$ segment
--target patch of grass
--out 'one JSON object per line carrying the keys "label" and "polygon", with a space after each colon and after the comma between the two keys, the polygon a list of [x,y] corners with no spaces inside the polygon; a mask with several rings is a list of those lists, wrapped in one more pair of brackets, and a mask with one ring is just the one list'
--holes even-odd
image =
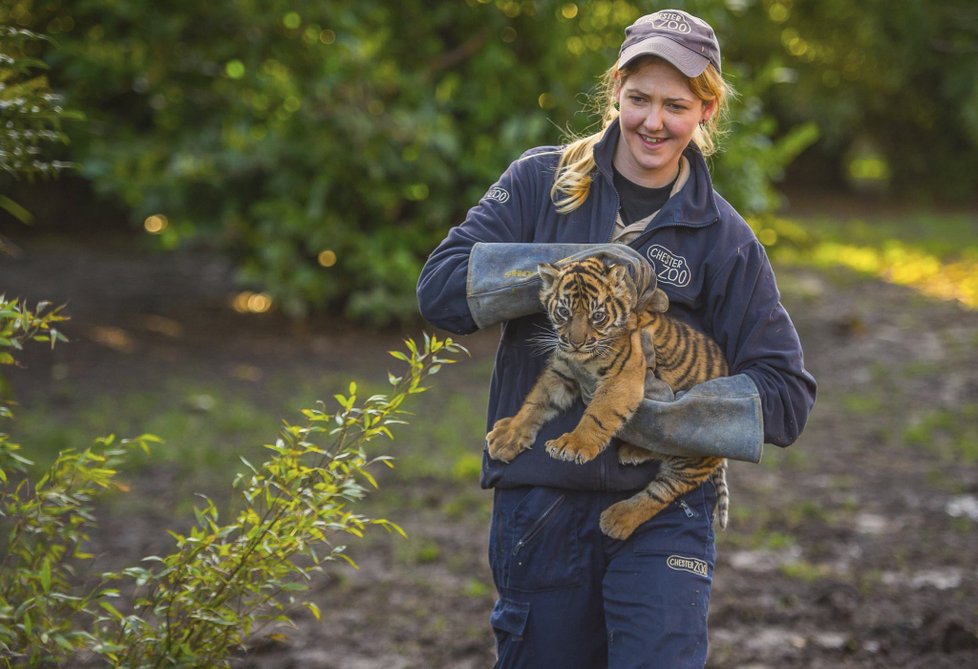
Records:
{"label": "patch of grass", "polygon": [[829,569],[825,566],[812,563],[803,560],[799,560],[782,565],[779,568],[782,574],[789,578],[801,581],[808,584],[813,583],[825,577],[829,574]]}
{"label": "patch of grass", "polygon": [[945,261],[978,252],[978,217],[962,213],[944,214],[932,211],[919,211],[896,215],[889,215],[871,218],[817,217],[806,219],[805,224],[816,238],[878,248],[885,246],[887,241],[898,241],[936,258]]}
{"label": "patch of grass", "polygon": [[844,393],[840,398],[841,403],[843,407],[847,412],[858,415],[874,415],[884,410],[886,406],[882,393],[874,394],[870,394],[865,391]]}
{"label": "patch of grass", "polygon": [[950,524],[954,531],[964,536],[970,536],[974,531],[974,521],[969,518],[961,516],[963,517],[952,517]]}
{"label": "patch of grass", "polygon": [[811,456],[805,449],[804,445],[800,443],[787,448],[780,448],[776,446],[766,445],[765,452],[761,460],[760,465],[769,469],[780,470],[788,469],[798,471],[802,471],[809,468],[811,464]]}
{"label": "patch of grass", "polygon": [[403,564],[412,565],[430,564],[438,562],[442,557],[441,547],[434,540],[409,536],[406,541],[398,541],[393,544],[396,558]]}
{"label": "patch of grass", "polygon": [[[17,410],[16,420],[8,426],[13,440],[24,445],[24,453],[41,469],[50,464],[61,450],[85,448],[96,437],[112,434],[124,437],[150,433],[164,439],[148,457],[134,457],[128,466],[134,471],[163,464],[175,471],[181,494],[226,489],[236,472],[243,469],[240,456],[257,463],[264,459],[264,444],[275,440],[282,420],[298,422],[301,407],[314,407],[321,397],[331,411],[332,395],[358,376],[354,370],[341,384],[333,377],[298,386],[269,379],[260,396],[245,390],[237,391],[184,378],[171,378],[157,388],[116,397],[88,397],[76,391],[68,408],[57,398]],[[474,394],[467,383],[464,393],[452,388],[452,382],[440,387],[436,376],[428,393],[413,405],[418,413],[406,416],[407,424],[394,431],[394,443],[381,437],[367,447],[395,456],[397,479],[432,478],[467,485],[477,485],[485,423],[484,382]],[[358,380],[362,396],[389,391],[389,385]]]}
{"label": "patch of grass", "polygon": [[833,217],[810,217],[794,225],[789,221],[762,222],[755,225],[759,236],[768,245],[769,253],[780,262],[814,267],[826,270],[848,269],[908,287],[930,298],[954,300],[971,309],[978,309],[978,217],[965,214],[942,214],[931,212],[918,212],[899,216],[878,217],[871,220]]}
{"label": "patch of grass", "polygon": [[475,486],[456,486],[454,494],[443,502],[441,511],[449,519],[456,521],[472,518],[477,526],[487,526],[491,517],[492,495],[490,491],[482,490]]}
{"label": "patch of grass", "polygon": [[829,523],[832,515],[822,502],[811,499],[801,499],[785,508],[784,512],[786,521],[790,527],[796,527],[807,522],[813,522],[824,525]]}
{"label": "patch of grass", "polygon": [[62,450],[83,448],[99,436],[114,434],[123,437],[149,433],[159,436],[165,442],[156,447],[148,458],[134,458],[128,465],[137,469],[151,463],[165,463],[177,468],[183,480],[193,481],[205,488],[216,482],[215,474],[223,481],[230,480],[228,473],[240,467],[239,456],[254,457],[260,455],[261,444],[274,437],[279,419],[269,410],[259,408],[253,401],[227,392],[173,379],[162,391],[130,394],[122,397],[79,400],[71,411],[61,412],[44,404],[21,409],[11,429],[12,437],[23,445],[26,453],[39,467],[46,467]]}
{"label": "patch of grass", "polygon": [[[794,535],[779,529],[774,529],[782,524],[780,520],[772,517],[757,518],[765,512],[759,508],[747,510],[747,516],[751,519],[737,525],[736,532],[718,532],[717,539],[721,550],[735,550],[758,551],[777,553],[794,549],[798,544],[798,538]],[[749,529],[753,526],[753,532]]]}
{"label": "patch of grass", "polygon": [[419,411],[395,438],[403,445],[395,451],[399,471],[404,475],[414,478],[432,478],[454,483],[474,484],[478,481],[485,433],[487,399],[480,394],[461,394],[446,388],[435,387],[420,405]]}
{"label": "patch of grass", "polygon": [[473,598],[484,598],[490,596],[494,591],[493,586],[481,580],[474,578],[467,581],[463,589],[464,594]]}
{"label": "patch of grass", "polygon": [[772,530],[766,521],[763,526],[759,527],[749,534],[745,532],[737,535],[721,534],[720,536],[726,538],[730,544],[742,549],[780,551],[794,547],[798,543],[796,536],[777,530]]}
{"label": "patch of grass", "polygon": [[978,463],[978,404],[969,404],[958,408],[950,409],[943,408],[929,411],[917,417],[904,429],[902,437],[905,444],[913,448],[922,448],[934,453],[946,461],[957,461],[970,464]]}

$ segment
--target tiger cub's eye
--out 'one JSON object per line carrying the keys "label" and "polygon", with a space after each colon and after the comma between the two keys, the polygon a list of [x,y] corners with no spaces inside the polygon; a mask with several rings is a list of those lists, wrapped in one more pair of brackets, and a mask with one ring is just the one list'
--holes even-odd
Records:
{"label": "tiger cub's eye", "polygon": [[570,318],[571,314],[569,309],[564,306],[560,306],[556,308],[555,313],[558,318],[562,320],[566,320]]}
{"label": "tiger cub's eye", "polygon": [[607,317],[605,313],[601,311],[597,311],[592,314],[591,318],[593,323],[597,325],[601,324],[605,321]]}

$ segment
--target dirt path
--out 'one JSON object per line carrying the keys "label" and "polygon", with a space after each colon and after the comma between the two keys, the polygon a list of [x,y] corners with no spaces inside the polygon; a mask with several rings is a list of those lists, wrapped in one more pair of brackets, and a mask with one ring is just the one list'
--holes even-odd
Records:
{"label": "dirt path", "polygon": [[[820,381],[818,407],[802,440],[784,452],[770,446],[761,465],[734,464],[730,475],[734,504],[731,528],[722,536],[711,617],[711,668],[720,669],[875,667],[963,668],[978,665],[978,357],[978,315],[951,304],[924,300],[905,289],[849,275],[828,276],[801,269],[778,268],[784,299],[802,335],[809,367]],[[251,387],[240,379],[246,369],[301,374],[381,366],[382,352],[399,344],[400,336],[354,332],[326,318],[299,330],[274,317],[244,317],[229,310],[230,271],[222,261],[204,253],[155,254],[138,250],[130,240],[104,240],[96,244],[36,237],[19,240],[21,258],[0,258],[0,293],[69,303],[71,346],[29,353],[30,371],[15,372],[12,383],[23,404],[60,397],[67,407],[87,397],[126,392],[176,373],[204,375]],[[286,641],[265,640],[237,666],[364,669],[488,667],[492,662],[492,638],[486,621],[493,597],[484,556],[488,494],[440,481],[400,481],[395,473],[382,484],[402,501],[407,518],[386,510],[412,537],[406,544],[378,535],[355,548],[360,571],[338,568],[315,585],[325,621],[301,617]],[[108,517],[104,536],[127,536],[117,549],[139,553],[168,516],[163,509],[157,518]],[[464,365],[487,365],[495,343],[489,332],[466,340],[475,358]],[[481,394],[483,385],[452,369],[443,380]],[[71,397],[60,389],[71,378]]]}

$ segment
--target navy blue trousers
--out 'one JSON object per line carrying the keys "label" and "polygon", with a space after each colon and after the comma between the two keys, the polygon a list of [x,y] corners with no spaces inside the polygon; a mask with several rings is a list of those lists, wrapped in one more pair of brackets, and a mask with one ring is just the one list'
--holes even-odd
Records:
{"label": "navy blue trousers", "polygon": [[712,515],[716,499],[713,483],[707,483],[673,503],[623,542],[602,535],[598,523],[601,511],[630,494],[576,491],[539,487],[495,489],[489,549],[491,570],[499,596],[490,619],[497,639],[497,669],[703,669],[707,655],[707,616],[716,554]]}

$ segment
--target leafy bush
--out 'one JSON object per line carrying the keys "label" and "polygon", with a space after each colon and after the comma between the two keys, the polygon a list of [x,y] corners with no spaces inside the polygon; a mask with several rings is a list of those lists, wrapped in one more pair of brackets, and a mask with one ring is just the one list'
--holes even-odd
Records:
{"label": "leafy bush", "polygon": [[[89,118],[86,131],[75,138],[73,154],[98,191],[126,203],[137,224],[150,217],[164,247],[195,239],[217,245],[236,259],[243,281],[269,291],[281,309],[295,315],[322,308],[378,324],[415,316],[414,280],[426,255],[513,159],[529,146],[562,142],[566,130],[581,132],[597,120],[580,113],[581,99],[616,56],[624,27],[648,9],[629,2],[568,3],[564,0],[473,0],[451,3],[328,0],[299,6],[287,0],[169,4],[149,1],[53,3],[13,0],[5,18],[49,29],[59,44],[47,54],[56,83]],[[737,84],[745,94],[733,114],[734,134],[714,166],[725,195],[747,213],[772,207],[776,200],[769,182],[813,135],[810,128],[782,143],[772,138],[783,133],[763,112],[760,93],[742,67]],[[738,30],[724,4],[686,3],[726,31]]]}
{"label": "leafy bush", "polygon": [[[52,92],[45,75],[38,73],[48,68],[44,62],[29,55],[46,37],[26,30],[0,25],[0,133],[0,176],[9,179],[34,179],[54,176],[70,165],[62,161],[47,159],[42,150],[53,144],[67,143],[67,138],[61,129],[62,120],[78,116],[68,112],[61,106],[61,98]],[[0,194],[0,209],[27,224],[33,220],[30,213],[7,195]],[[6,249],[0,236],[0,253]]]}
{"label": "leafy bush", "polygon": [[973,0],[907,0],[903,2],[832,0],[801,2],[789,0],[739,1],[728,5],[737,5],[737,32],[748,38],[731,42],[727,53],[740,62],[776,64],[779,84],[764,94],[767,111],[787,125],[814,121],[821,131],[821,140],[807,156],[809,175],[813,182],[844,189],[847,182],[875,182],[875,187],[901,197],[927,195],[937,201],[953,198],[970,204],[978,187],[978,50],[978,17]]}
{"label": "leafy bush", "polygon": [[[368,518],[356,512],[355,504],[376,481],[368,469],[377,462],[391,465],[389,456],[367,454],[366,445],[379,436],[394,438],[390,427],[402,422],[404,402],[425,390],[422,383],[463,349],[455,343],[426,336],[421,350],[409,339],[406,352],[391,352],[409,368],[402,376],[389,375],[392,393],[360,399],[353,383],[347,395],[335,395],[339,410],[306,409],[302,426],[286,424],[270,449],[271,458],[236,477],[240,509],[229,523],[221,520],[218,509],[209,499],[195,508],[196,521],[188,533],[170,532],[176,544],[172,554],[144,558],[143,565],[106,573],[87,583],[82,565],[94,557],[85,552],[93,519],[93,503],[105,488],[125,488],[116,481],[117,468],[133,445],[146,449],[157,439],[149,435],[118,442],[112,437],[97,440],[89,449],[63,451],[53,465],[34,482],[28,461],[4,433],[0,438],[0,666],[47,666],[100,660],[112,666],[134,667],[183,666],[227,666],[230,654],[246,649],[250,637],[265,626],[288,622],[291,609],[303,605],[319,618],[318,604],[302,600],[307,581],[330,560],[349,559],[338,539],[344,535],[359,537],[372,524],[402,532],[389,520]],[[27,340],[55,341],[59,336],[52,326],[61,318],[56,309],[39,315],[20,303],[0,299],[0,348],[16,350]],[[0,362],[15,363],[14,356],[5,350]],[[0,415],[10,417],[9,406],[0,403]]]}

